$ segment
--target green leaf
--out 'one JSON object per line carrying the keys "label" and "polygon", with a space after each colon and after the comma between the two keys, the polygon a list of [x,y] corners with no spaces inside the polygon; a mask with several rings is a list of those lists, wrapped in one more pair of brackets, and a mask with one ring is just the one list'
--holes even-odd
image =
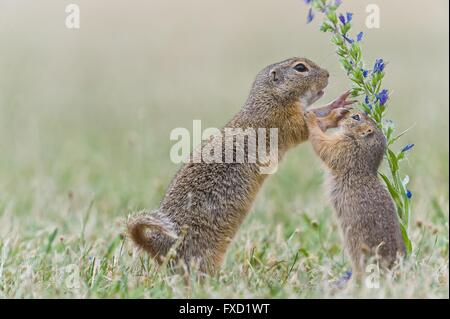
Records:
{"label": "green leaf", "polygon": [[352,87],[351,90],[351,95],[352,97],[356,97],[360,95],[364,92],[361,88],[356,87]]}
{"label": "green leaf", "polygon": [[346,59],[342,58],[341,61],[341,63],[345,70],[350,71],[352,70],[352,66],[351,65]]}
{"label": "green leaf", "polygon": [[299,248],[298,252],[302,253],[305,257],[309,257],[309,252],[304,248]]}
{"label": "green leaf", "polygon": [[387,176],[382,173],[379,173],[386,185],[390,194],[394,201],[397,207],[397,212],[399,216],[401,220],[403,216],[403,204],[398,191],[392,183]]}
{"label": "green leaf", "polygon": [[394,131],[394,130],[390,125],[389,127],[383,126],[383,130],[385,135],[388,142],[388,145],[390,145],[389,142],[391,141],[391,137]]}
{"label": "green leaf", "polygon": [[361,70],[360,69],[356,69],[354,70],[353,70],[352,74],[355,78],[359,80],[363,79],[363,75]]}
{"label": "green leaf", "polygon": [[344,44],[344,43],[340,36],[334,35],[331,40],[333,44],[334,44],[338,47],[342,47]]}
{"label": "green leaf", "polygon": [[353,58],[355,61],[359,61],[361,54],[361,52],[359,46],[355,41],[351,46],[350,53]]}
{"label": "green leaf", "polygon": [[56,227],[53,232],[49,235],[47,245],[45,251],[47,255],[50,252],[52,244],[56,237],[58,230]]}
{"label": "green leaf", "polygon": [[407,256],[408,254],[409,256],[412,252],[412,244],[410,240],[406,230],[403,224],[401,223],[400,222],[400,227],[402,235],[406,249]]}
{"label": "green leaf", "polygon": [[392,170],[393,172],[397,172],[399,168],[398,166],[398,162],[397,157],[393,151],[389,149],[387,151],[388,156],[388,160],[391,165],[392,163]]}
{"label": "green leaf", "polygon": [[333,28],[329,23],[325,22],[324,21],[320,28],[321,31],[323,32],[332,31],[333,29]]}
{"label": "green leaf", "polygon": [[111,254],[113,251],[122,240],[121,236],[116,236],[113,240],[108,247],[108,248],[104,256],[105,259],[109,258]]}
{"label": "green leaf", "polygon": [[340,26],[341,34],[342,34],[346,35],[350,29],[351,28],[351,24],[349,23],[345,23],[347,24],[343,24]]}
{"label": "green leaf", "polygon": [[360,103],[359,106],[363,111],[370,114],[371,112],[370,107],[363,103]]}
{"label": "green leaf", "polygon": [[336,51],[337,55],[338,55],[342,58],[346,58],[347,54],[346,51],[341,48],[338,48]]}
{"label": "green leaf", "polygon": [[409,127],[409,128],[405,130],[393,138],[391,140],[389,144],[390,145],[391,145],[406,133],[413,127]]}
{"label": "green leaf", "polygon": [[333,24],[337,24],[338,20],[335,12],[334,11],[330,11],[327,13],[327,17]]}

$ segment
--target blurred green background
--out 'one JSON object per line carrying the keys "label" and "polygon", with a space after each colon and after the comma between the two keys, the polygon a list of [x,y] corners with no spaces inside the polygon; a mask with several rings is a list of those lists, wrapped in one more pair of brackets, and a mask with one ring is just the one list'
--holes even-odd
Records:
{"label": "blurred green background", "polygon": [[[71,30],[65,27],[65,7],[70,1],[0,0],[0,237],[19,240],[57,227],[62,235],[78,234],[86,206],[93,200],[91,223],[86,226],[86,237],[101,244],[121,231],[120,221],[130,213],[139,209],[156,207],[178,166],[169,161],[169,151],[173,143],[169,139],[169,132],[176,127],[192,128],[192,119],[201,119],[204,127],[221,127],[244,103],[255,74],[266,65],[294,56],[308,57],[331,72],[330,83],[325,95],[316,105],[327,102],[349,87],[349,82],[339,66],[328,36],[318,31],[318,21],[306,25],[306,7],[301,0],[259,0],[237,1],[202,0],[162,0],[140,1],[78,0],[81,12],[81,29]],[[388,114],[401,130],[413,126],[400,144],[412,143],[416,145],[402,171],[410,175],[413,194],[413,231],[416,220],[447,225],[446,252],[443,259],[448,265],[449,91],[448,0],[423,1],[347,0],[341,8],[354,12],[354,30],[365,31],[363,50],[369,69],[374,60],[381,57],[388,62],[384,86],[392,91]],[[322,169],[307,142],[289,153],[275,176],[271,177],[258,197],[254,210],[238,236],[239,241],[252,225],[259,225],[262,232],[281,223],[288,233],[301,226],[305,212],[316,218],[331,215],[322,190]],[[366,4],[379,4],[381,17],[380,29],[367,29],[364,24]],[[232,255],[239,247],[233,246]]]}

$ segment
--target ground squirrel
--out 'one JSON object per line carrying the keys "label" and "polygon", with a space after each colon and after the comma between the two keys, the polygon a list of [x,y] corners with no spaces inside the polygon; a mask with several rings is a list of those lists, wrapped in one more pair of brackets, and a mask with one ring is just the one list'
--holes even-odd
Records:
{"label": "ground squirrel", "polygon": [[386,148],[386,139],[380,128],[365,114],[361,112],[349,112],[338,124],[339,130],[333,134],[325,134],[319,126],[321,119],[311,112],[307,112],[305,116],[309,131],[309,139],[315,151],[327,167],[328,175],[327,179],[330,198],[339,222],[346,249],[352,262],[354,272],[358,278],[362,275],[369,257],[374,256],[378,258],[382,266],[387,267],[391,266],[398,256],[406,253],[394,204],[387,190],[381,183],[378,177],[378,169],[382,161]]}
{"label": "ground squirrel", "polygon": [[[133,241],[157,260],[162,261],[172,246],[177,243],[175,260],[184,262],[186,266],[196,261],[201,272],[214,274],[219,270],[227,247],[250,209],[256,195],[267,175],[261,173],[257,163],[206,163],[202,161],[198,163],[187,163],[178,172],[172,181],[157,211],[144,212],[130,218],[128,225],[128,232]],[[303,114],[304,110],[323,95],[323,89],[327,86],[329,73],[308,59],[302,58],[292,58],[263,68],[256,77],[247,100],[243,107],[222,130],[229,128],[266,128],[278,128],[278,159],[282,158],[285,151],[308,139],[308,131]],[[329,104],[313,111],[323,119],[323,129],[336,126],[343,109],[350,103],[347,99],[348,92]],[[221,140],[213,138],[203,143],[201,147],[216,145],[223,150],[224,146]],[[183,232],[185,230],[182,240],[177,240]],[[235,154],[242,150],[234,149]]]}

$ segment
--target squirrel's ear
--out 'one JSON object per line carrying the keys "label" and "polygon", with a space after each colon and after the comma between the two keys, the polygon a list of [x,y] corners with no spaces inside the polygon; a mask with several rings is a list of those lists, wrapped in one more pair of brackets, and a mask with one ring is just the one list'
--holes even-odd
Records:
{"label": "squirrel's ear", "polygon": [[277,82],[279,80],[278,73],[275,69],[273,69],[270,71],[270,75],[273,82]]}

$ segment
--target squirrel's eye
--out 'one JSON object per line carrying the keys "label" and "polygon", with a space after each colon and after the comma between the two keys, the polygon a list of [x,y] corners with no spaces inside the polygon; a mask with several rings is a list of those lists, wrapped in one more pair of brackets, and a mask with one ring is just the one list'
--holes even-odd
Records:
{"label": "squirrel's eye", "polygon": [[352,116],[353,119],[357,121],[360,121],[360,116],[357,114],[356,114]]}
{"label": "squirrel's eye", "polygon": [[300,64],[295,65],[294,69],[299,72],[304,72],[308,71],[308,68],[302,63],[298,63]]}

